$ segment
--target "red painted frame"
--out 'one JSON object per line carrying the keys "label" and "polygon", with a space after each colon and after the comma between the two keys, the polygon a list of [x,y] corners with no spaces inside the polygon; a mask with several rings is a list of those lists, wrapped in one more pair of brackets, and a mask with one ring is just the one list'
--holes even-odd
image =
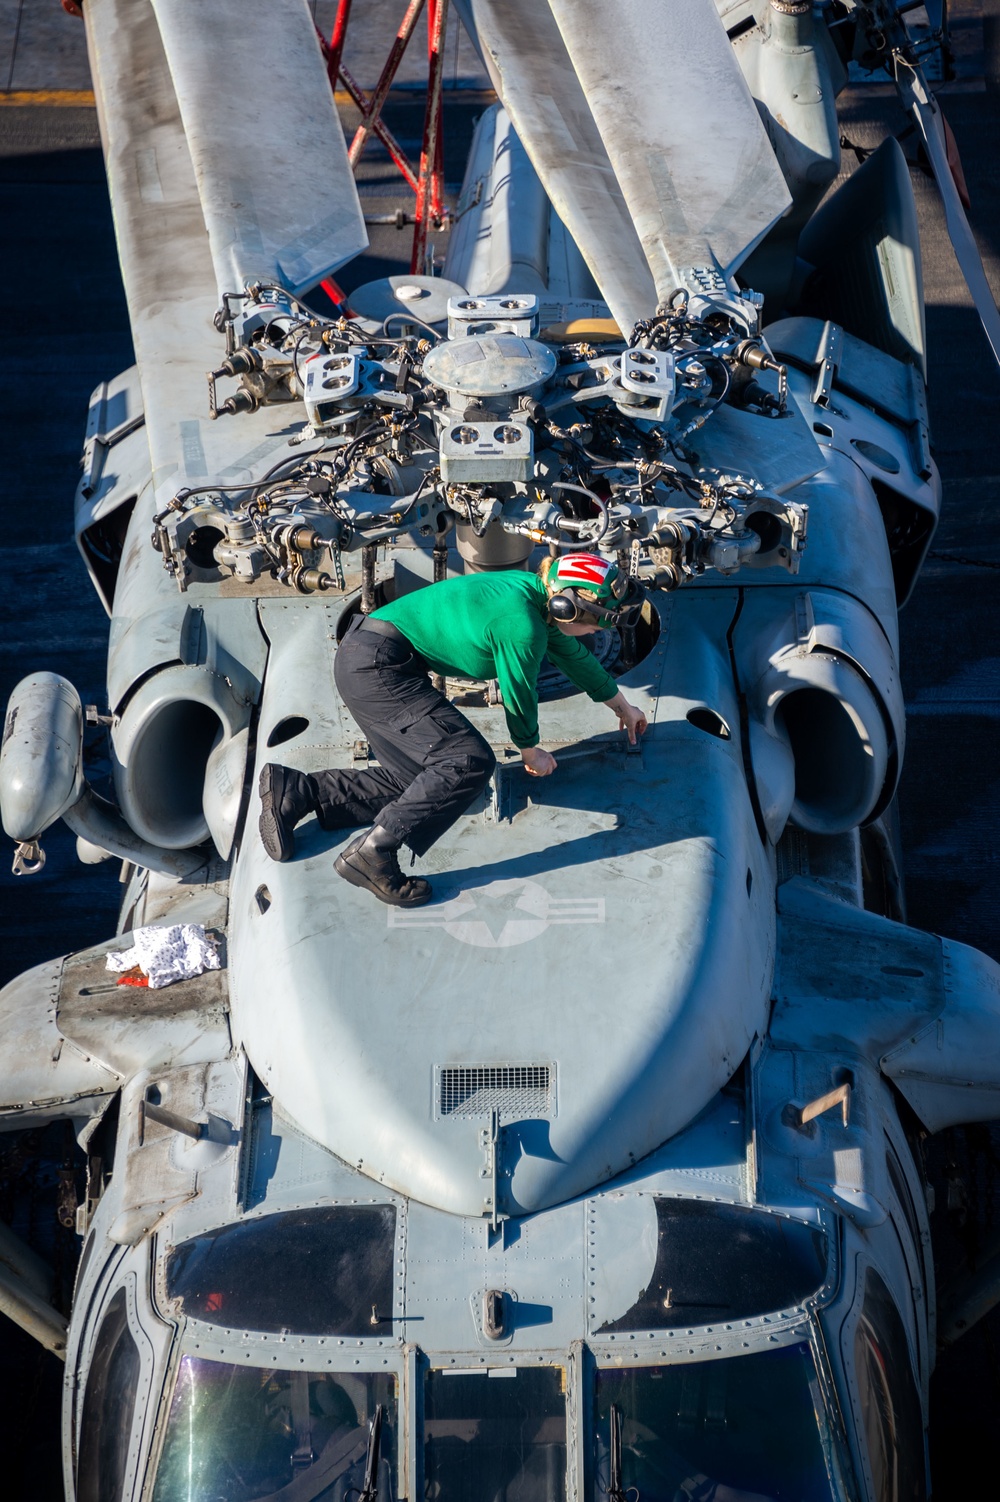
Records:
{"label": "red painted frame", "polygon": [[[429,228],[440,228],[444,218],[443,169],[443,47],[445,36],[448,0],[410,0],[374,91],[367,96],[344,66],[342,59],[353,0],[340,0],[329,42],[317,31],[333,90],[341,81],[362,115],[348,154],[353,167],[373,134],[380,140],[416,197],[410,271],[417,274],[427,268]],[[425,4],[427,9],[428,55],[428,87],[419,168],[415,168],[380,117],[386,98]]]}

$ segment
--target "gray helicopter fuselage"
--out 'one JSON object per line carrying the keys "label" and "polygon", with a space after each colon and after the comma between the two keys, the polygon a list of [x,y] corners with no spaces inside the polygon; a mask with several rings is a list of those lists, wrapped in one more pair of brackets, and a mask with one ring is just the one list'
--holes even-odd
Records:
{"label": "gray helicopter fuselage", "polygon": [[[816,968],[827,970],[829,991],[859,966],[843,945],[844,897],[799,877],[780,931],[778,999],[771,1039],[686,1130],[611,1183],[535,1214],[490,1225],[392,1192],[306,1137],[234,1060],[160,1073],[160,1099],[173,1110],[216,1123],[212,1139],[193,1142],[147,1120],[141,1142],[135,1127],[148,1076],[123,1092],[115,1168],[88,1235],[67,1365],[80,1373],[66,1408],[66,1441],[83,1475],[120,1483],[159,1466],[156,1495],[182,1495],[193,1445],[202,1487],[227,1485],[242,1465],[245,1486],[262,1486],[275,1471],[263,1445],[243,1455],[238,1436],[291,1423],[296,1441],[324,1454],[324,1396],[340,1388],[352,1397],[361,1437],[376,1402],[387,1405],[391,1496],[440,1483],[473,1495],[472,1480],[497,1473],[532,1496],[602,1496],[606,1484],[608,1403],[644,1425],[642,1450],[627,1460],[635,1484],[679,1486],[694,1475],[738,1477],[749,1492],[778,1495],[791,1483],[813,1496],[850,1496],[894,1470],[914,1481],[923,1467],[923,1421],[934,1336],[933,1284],[923,1181],[888,1082],[842,1039],[812,1037],[800,1014]],[[836,1077],[849,1087],[849,1106],[797,1126],[795,1108]],[[123,1366],[133,1373],[134,1401],[97,1413],[87,1402]],[[880,922],[858,913],[857,947]],[[465,1127],[476,1125],[475,1097],[465,1102]]]}

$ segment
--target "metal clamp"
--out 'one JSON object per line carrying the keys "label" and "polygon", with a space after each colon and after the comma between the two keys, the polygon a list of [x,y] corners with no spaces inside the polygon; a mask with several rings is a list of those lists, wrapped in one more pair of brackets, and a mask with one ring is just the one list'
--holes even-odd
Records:
{"label": "metal clamp", "polygon": [[37,874],[44,867],[46,857],[37,840],[16,843],[12,868],[12,872],[16,876]]}

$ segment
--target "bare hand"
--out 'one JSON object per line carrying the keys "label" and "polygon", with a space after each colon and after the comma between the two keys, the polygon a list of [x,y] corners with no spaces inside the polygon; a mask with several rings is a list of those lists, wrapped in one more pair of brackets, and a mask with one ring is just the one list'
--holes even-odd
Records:
{"label": "bare hand", "polygon": [[642,735],[648,727],[648,722],[641,710],[626,701],[621,707],[615,708],[619,721],[619,727],[627,731],[630,744],[636,744],[637,735]]}
{"label": "bare hand", "polygon": [[555,771],[557,764],[556,758],[540,746],[522,748],[521,753],[522,761],[525,769],[530,775],[539,777],[548,775]]}

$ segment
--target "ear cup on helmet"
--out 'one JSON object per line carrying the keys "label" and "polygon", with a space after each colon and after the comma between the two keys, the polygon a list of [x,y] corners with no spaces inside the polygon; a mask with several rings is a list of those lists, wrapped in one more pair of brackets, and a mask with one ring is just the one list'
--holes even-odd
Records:
{"label": "ear cup on helmet", "polygon": [[554,620],[570,622],[577,618],[578,612],[575,602],[566,593],[557,593],[552,595],[548,603],[549,614]]}

